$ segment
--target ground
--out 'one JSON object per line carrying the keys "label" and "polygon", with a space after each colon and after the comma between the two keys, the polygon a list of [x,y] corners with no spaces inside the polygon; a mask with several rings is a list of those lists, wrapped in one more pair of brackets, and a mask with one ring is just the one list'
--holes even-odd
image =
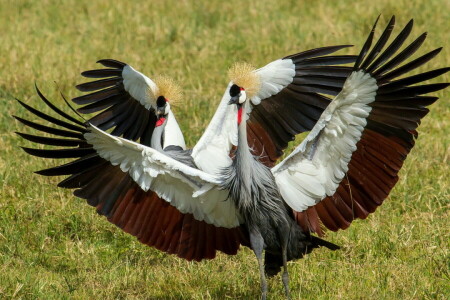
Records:
{"label": "ground", "polygon": [[[30,116],[14,101],[14,97],[41,108],[33,87],[36,81],[50,99],[63,106],[58,89],[70,98],[80,94],[72,86],[82,82],[79,72],[96,67],[95,61],[102,58],[113,58],[126,61],[148,75],[167,74],[178,80],[184,90],[185,102],[174,108],[189,145],[194,145],[210,119],[227,83],[227,69],[236,61],[247,61],[258,67],[284,56],[311,48],[339,44],[353,44],[360,49],[376,17],[381,13],[380,30],[393,14],[397,15],[397,32],[411,18],[415,18],[414,37],[427,30],[429,34],[420,53],[442,46],[446,47],[438,57],[420,70],[450,66],[450,32],[447,24],[450,19],[450,2],[444,0],[314,1],[255,1],[251,4],[236,0],[216,1],[117,1],[26,1],[0,0],[0,155],[0,299],[256,299],[260,293],[256,258],[247,248],[234,257],[219,255],[215,260],[198,263],[185,261],[144,246],[99,216],[82,200],[73,197],[69,191],[55,188],[58,178],[44,178],[31,172],[56,164],[26,155],[17,146],[28,144],[13,133],[24,129],[10,114]],[[327,239],[343,247],[340,251],[317,250],[302,260],[289,264],[293,298],[314,299],[447,299],[450,294],[449,282],[450,116],[450,92],[436,93],[442,99],[433,105],[419,128],[420,135],[401,172],[399,182],[383,206],[366,220],[354,222],[348,230],[328,233]],[[269,281],[269,299],[283,299],[282,281],[277,277]],[[450,78],[447,74],[434,82],[449,82]],[[358,53],[357,48],[343,53]]]}

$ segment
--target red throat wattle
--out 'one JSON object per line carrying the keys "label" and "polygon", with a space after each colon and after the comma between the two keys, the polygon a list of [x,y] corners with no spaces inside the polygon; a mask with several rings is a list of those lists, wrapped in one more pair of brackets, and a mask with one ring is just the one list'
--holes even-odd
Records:
{"label": "red throat wattle", "polygon": [[163,118],[159,118],[161,119],[158,119],[155,126],[158,127],[162,125],[165,121],[167,119]]}
{"label": "red throat wattle", "polygon": [[238,110],[238,124],[239,126],[242,120],[242,117],[243,107],[240,107]]}

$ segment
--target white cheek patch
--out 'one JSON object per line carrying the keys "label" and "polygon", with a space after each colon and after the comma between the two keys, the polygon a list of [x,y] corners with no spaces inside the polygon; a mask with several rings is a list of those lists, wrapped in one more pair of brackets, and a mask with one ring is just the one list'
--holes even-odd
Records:
{"label": "white cheek patch", "polygon": [[239,98],[239,104],[241,104],[245,102],[247,97],[246,94],[247,93],[243,90],[241,90],[241,94]]}
{"label": "white cheek patch", "polygon": [[170,109],[170,105],[167,101],[165,109],[165,114],[167,115],[169,113]]}

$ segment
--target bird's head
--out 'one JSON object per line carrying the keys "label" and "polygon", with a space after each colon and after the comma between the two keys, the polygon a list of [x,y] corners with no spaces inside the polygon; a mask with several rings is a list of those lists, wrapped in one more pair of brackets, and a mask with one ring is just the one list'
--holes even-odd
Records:
{"label": "bird's head", "polygon": [[242,120],[243,110],[247,101],[257,94],[260,89],[261,83],[259,76],[256,71],[254,67],[249,64],[245,63],[237,63],[232,66],[228,72],[229,77],[231,81],[231,85],[229,91],[229,95],[230,99],[228,103],[230,105],[235,104],[238,108],[238,124],[240,124]]}
{"label": "bird's head", "polygon": [[228,74],[232,84],[230,88],[229,93],[231,98],[228,104],[236,104],[241,105],[245,103],[249,99],[250,99],[257,94],[260,88],[261,84],[259,76],[253,66],[247,63],[236,63],[229,69]]}
{"label": "bird's head", "polygon": [[181,88],[176,84],[174,80],[168,77],[164,76],[160,76],[155,78],[156,89],[153,94],[156,101],[155,113],[157,118],[156,127],[163,125],[167,118],[171,110],[171,105],[177,105],[182,97]]}
{"label": "bird's head", "polygon": [[158,127],[164,124],[164,123],[167,119],[167,115],[169,114],[170,110],[170,105],[168,100],[163,96],[159,96],[157,99],[156,104],[156,108],[155,112],[157,119],[156,123],[156,127]]}
{"label": "bird's head", "polygon": [[245,90],[246,89],[235,84],[233,84],[230,88],[229,93],[231,98],[230,99],[228,103],[229,105],[234,104],[238,104],[236,105],[240,106],[245,103],[245,102],[247,99],[247,94]]}
{"label": "bird's head", "polygon": [[230,105],[236,105],[238,109],[238,114],[237,119],[238,125],[241,123],[242,119],[243,111],[243,107],[247,100],[247,94],[244,88],[239,86],[235,84],[233,84],[230,88],[229,93],[230,99],[228,103]]}

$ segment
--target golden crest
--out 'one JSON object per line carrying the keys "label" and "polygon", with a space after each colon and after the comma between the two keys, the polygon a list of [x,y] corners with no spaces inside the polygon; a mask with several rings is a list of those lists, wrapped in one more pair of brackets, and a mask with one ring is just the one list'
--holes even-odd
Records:
{"label": "golden crest", "polygon": [[171,105],[177,105],[180,103],[183,96],[182,91],[179,85],[171,78],[167,76],[163,75],[159,75],[154,78],[154,82],[156,86],[156,91],[150,88],[148,90],[149,97],[156,100],[160,96],[162,96],[168,100]]}
{"label": "golden crest", "polygon": [[256,69],[250,64],[241,62],[237,62],[231,67],[228,72],[229,79],[236,85],[245,89],[248,98],[250,98],[257,94],[260,88],[261,84],[260,79],[258,75],[255,71]]}

